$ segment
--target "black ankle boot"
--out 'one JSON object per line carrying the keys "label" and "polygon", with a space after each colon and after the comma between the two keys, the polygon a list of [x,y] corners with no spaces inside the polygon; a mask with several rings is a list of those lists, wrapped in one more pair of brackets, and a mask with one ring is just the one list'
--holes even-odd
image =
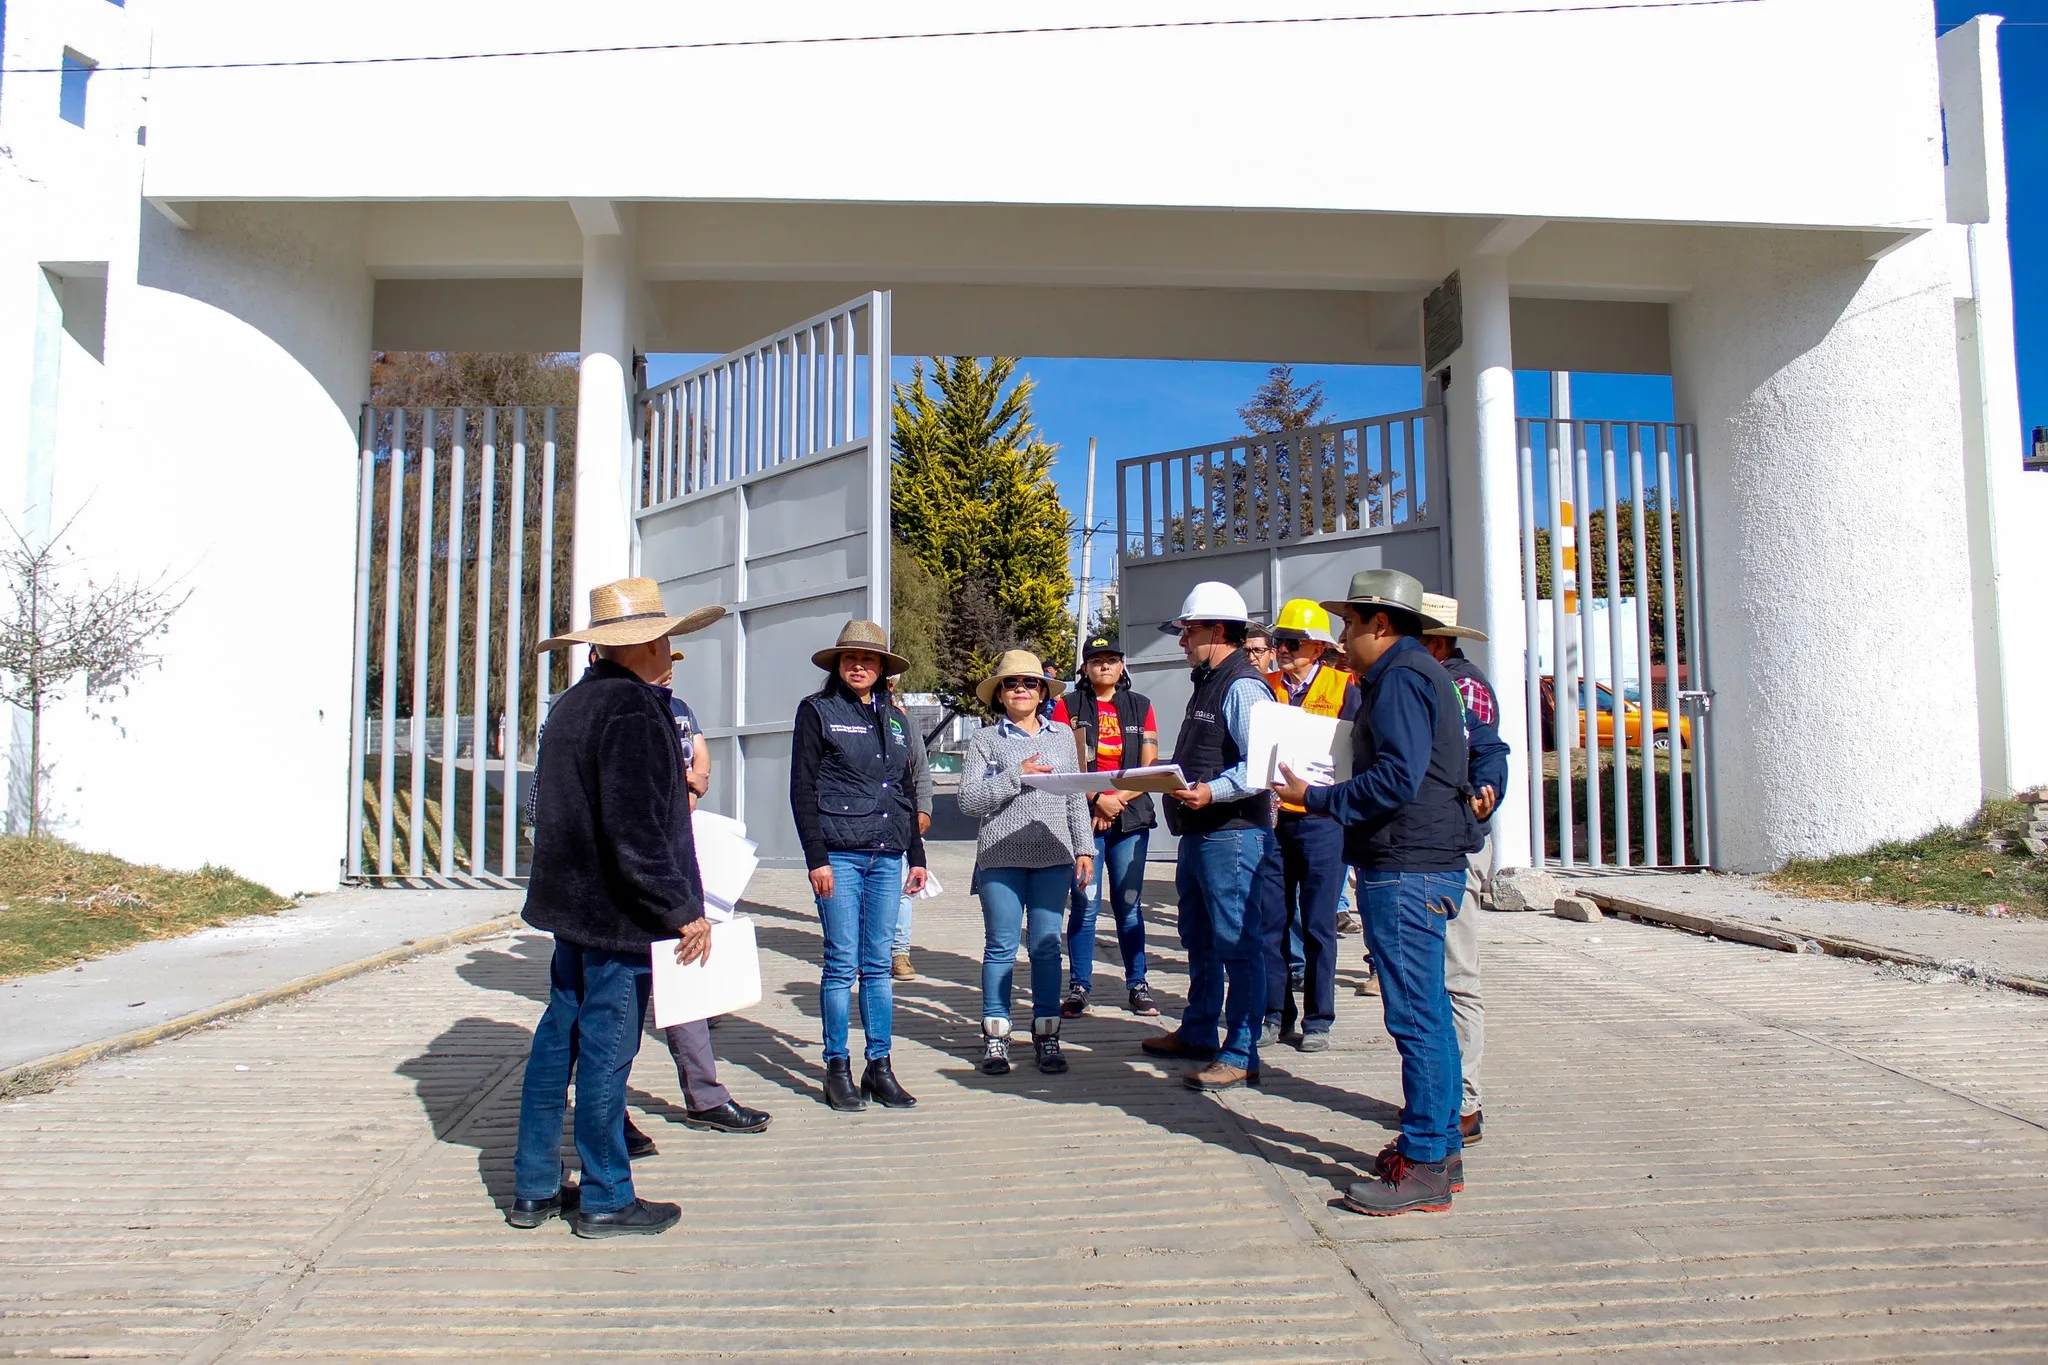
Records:
{"label": "black ankle boot", "polygon": [[894,1076],[890,1058],[884,1057],[868,1061],[861,1083],[861,1094],[886,1108],[907,1108],[916,1106],[917,1100],[903,1089]]}
{"label": "black ankle boot", "polygon": [[827,1061],[825,1087],[827,1104],[835,1110],[852,1112],[866,1109],[866,1102],[851,1076],[850,1059],[840,1058]]}

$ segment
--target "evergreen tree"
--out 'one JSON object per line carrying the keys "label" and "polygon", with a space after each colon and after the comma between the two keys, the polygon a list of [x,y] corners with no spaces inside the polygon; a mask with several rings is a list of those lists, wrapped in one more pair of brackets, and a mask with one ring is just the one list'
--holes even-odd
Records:
{"label": "evergreen tree", "polygon": [[[1071,667],[1073,582],[1067,556],[1073,521],[1061,503],[1050,473],[1056,447],[1041,440],[1030,415],[1031,378],[1015,376],[1016,358],[935,357],[916,366],[911,381],[896,388],[894,411],[893,523],[896,536],[924,568],[943,583],[950,598],[947,648],[942,651],[940,692],[952,699],[967,698],[999,649],[1013,644],[1035,649],[1056,672]],[[970,583],[978,579],[996,619],[986,621],[980,603],[967,601]]]}

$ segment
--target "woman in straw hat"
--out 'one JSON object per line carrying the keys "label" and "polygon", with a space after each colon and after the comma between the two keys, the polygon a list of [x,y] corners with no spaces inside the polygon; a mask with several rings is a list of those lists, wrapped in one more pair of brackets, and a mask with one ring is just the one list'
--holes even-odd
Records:
{"label": "woman in straw hat", "polygon": [[[875,622],[849,621],[835,643],[812,656],[827,675],[822,686],[798,706],[791,765],[791,803],[825,937],[821,995],[827,1103],[836,1110],[861,1111],[870,1099],[886,1107],[909,1108],[917,1102],[894,1078],[891,1060],[893,1004],[891,958],[901,894],[921,891],[926,879],[924,847],[918,824],[909,721],[892,700],[885,677],[906,671],[910,661],[889,650],[886,632]],[[867,1065],[858,1087],[853,1083],[848,1045],[853,989],[858,980]]]}
{"label": "woman in straw hat", "polygon": [[983,706],[996,706],[998,719],[972,736],[964,759],[958,799],[963,813],[980,819],[975,875],[986,928],[982,974],[984,1054],[979,1068],[987,1075],[1009,1072],[1008,1050],[1013,976],[1020,931],[1028,938],[1032,975],[1034,1049],[1040,1072],[1056,1075],[1069,1069],[1060,1049],[1062,952],[1061,931],[1071,886],[1091,882],[1094,831],[1085,796],[1053,794],[1024,785],[1025,775],[1078,771],[1077,747],[1071,728],[1040,716],[1049,686],[1040,658],[1026,650],[1009,650],[1000,656],[991,675],[976,687]]}

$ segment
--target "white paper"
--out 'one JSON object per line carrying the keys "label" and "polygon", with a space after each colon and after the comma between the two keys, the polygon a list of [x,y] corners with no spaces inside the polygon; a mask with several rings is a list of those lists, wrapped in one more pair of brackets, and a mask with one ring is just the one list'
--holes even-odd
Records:
{"label": "white paper", "polygon": [[758,845],[747,837],[743,822],[701,809],[692,813],[693,834],[707,917],[719,922],[731,919],[752,876],[759,866]]}
{"label": "white paper", "polygon": [[656,1026],[662,1028],[744,1010],[761,1002],[762,984],[754,921],[748,917],[737,917],[711,925],[712,952],[706,960],[686,965],[675,962],[676,938],[651,944],[653,1005]]}
{"label": "white paper", "polygon": [[[924,888],[915,894],[915,898],[927,899],[934,898],[943,893],[943,888],[935,874],[927,870],[927,878]],[[906,879],[908,871],[906,868]]]}
{"label": "white paper", "polygon": [[1261,788],[1281,779],[1280,767],[1283,763],[1310,786],[1329,786],[1351,777],[1352,722],[1314,714],[1277,700],[1257,703],[1250,712],[1247,763],[1248,783]]}
{"label": "white paper", "polygon": [[[1178,765],[1165,764],[1137,767],[1113,771],[1095,771],[1071,773],[1022,774],[1022,783],[1032,788],[1062,795],[1099,793],[1114,790],[1174,790],[1188,785]],[[1170,778],[1174,785],[1169,788],[1158,785],[1160,781]],[[1133,779],[1141,780],[1142,787],[1129,785]]]}

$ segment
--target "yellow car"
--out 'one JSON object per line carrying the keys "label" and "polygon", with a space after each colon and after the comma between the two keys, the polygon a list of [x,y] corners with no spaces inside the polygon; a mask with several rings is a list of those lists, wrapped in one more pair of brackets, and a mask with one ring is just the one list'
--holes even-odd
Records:
{"label": "yellow car", "polygon": [[[1580,747],[1589,747],[1588,730],[1591,725],[1601,748],[1611,750],[1614,730],[1613,694],[1605,684],[1596,685],[1598,711],[1579,715]],[[1624,698],[1622,702],[1624,737],[1627,748],[1638,748],[1641,742],[1642,708],[1638,703]],[[1541,681],[1545,745],[1554,748],[1555,719],[1554,680],[1546,676]],[[1651,746],[1654,751],[1667,751],[1669,747],[1668,717],[1664,710],[1654,709],[1650,711]],[[1689,717],[1679,716],[1680,747],[1689,748],[1691,739]]]}

